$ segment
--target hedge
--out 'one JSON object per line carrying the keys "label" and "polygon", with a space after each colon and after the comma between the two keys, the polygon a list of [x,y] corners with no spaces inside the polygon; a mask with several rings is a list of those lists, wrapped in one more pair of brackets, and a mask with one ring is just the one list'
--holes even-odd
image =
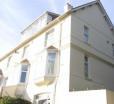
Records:
{"label": "hedge", "polygon": [[32,104],[32,103],[26,100],[19,98],[15,98],[8,96],[4,96],[6,97],[1,97],[0,100],[0,104]]}

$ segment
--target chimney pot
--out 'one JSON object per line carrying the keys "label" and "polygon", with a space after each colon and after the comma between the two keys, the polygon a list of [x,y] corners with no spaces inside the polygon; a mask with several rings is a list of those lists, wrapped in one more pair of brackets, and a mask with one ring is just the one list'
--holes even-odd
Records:
{"label": "chimney pot", "polygon": [[71,4],[67,3],[64,7],[64,12],[66,12],[72,9],[73,7]]}

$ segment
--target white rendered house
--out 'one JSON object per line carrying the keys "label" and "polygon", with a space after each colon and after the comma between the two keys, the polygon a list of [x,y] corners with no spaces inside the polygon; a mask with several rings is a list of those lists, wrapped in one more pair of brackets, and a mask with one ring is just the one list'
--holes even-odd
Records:
{"label": "white rendered house", "polygon": [[114,41],[114,29],[113,25],[101,3],[99,0],[97,0],[74,8],[68,3],[65,8],[65,12],[62,16],[51,12],[47,12],[42,15],[22,32],[22,40],[19,45],[5,55],[0,59],[0,68],[3,74],[1,88],[1,96],[17,96],[31,101],[35,104],[71,104],[73,103],[82,104],[86,103],[91,104],[113,104],[114,102]]}

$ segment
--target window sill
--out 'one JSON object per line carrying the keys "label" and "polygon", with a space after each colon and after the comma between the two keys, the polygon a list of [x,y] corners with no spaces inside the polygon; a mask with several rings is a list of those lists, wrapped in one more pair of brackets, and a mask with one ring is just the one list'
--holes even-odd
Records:
{"label": "window sill", "polygon": [[55,81],[56,77],[55,75],[45,75],[41,77],[40,77],[35,80],[35,84],[39,86],[45,85],[49,85],[53,83]]}

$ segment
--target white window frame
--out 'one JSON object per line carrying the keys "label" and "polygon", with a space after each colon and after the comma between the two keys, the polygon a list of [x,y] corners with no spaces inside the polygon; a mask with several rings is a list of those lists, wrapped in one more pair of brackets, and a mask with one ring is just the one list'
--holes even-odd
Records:
{"label": "white window frame", "polygon": [[[26,83],[28,78],[29,68],[29,63],[27,62],[25,63],[21,63],[21,71],[19,81],[21,83]],[[21,80],[23,80],[22,77],[22,73],[26,73],[26,75],[24,81]],[[24,71],[22,67],[24,66],[22,65],[26,65],[27,67],[26,71],[25,69]]]}
{"label": "white window frame", "polygon": [[[46,75],[55,75],[56,73],[57,60],[57,50],[55,49],[48,49],[47,51],[47,55],[46,68],[46,73],[45,71]],[[54,62],[53,73],[51,73],[52,71],[49,71],[48,68],[48,60],[49,56],[47,56],[51,53],[55,53],[55,61]]]}

